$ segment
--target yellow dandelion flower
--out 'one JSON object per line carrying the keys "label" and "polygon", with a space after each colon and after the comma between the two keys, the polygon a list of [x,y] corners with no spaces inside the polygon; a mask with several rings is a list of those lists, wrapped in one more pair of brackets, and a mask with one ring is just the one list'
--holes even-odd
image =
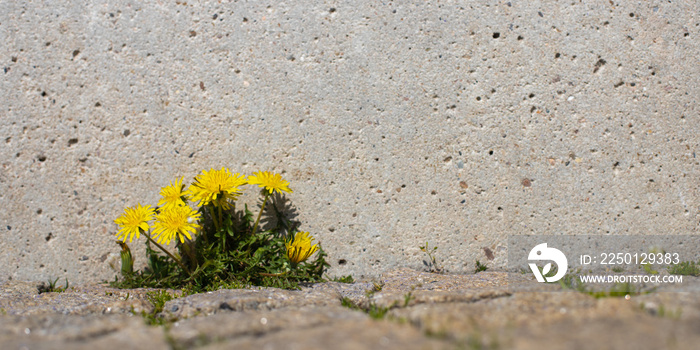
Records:
{"label": "yellow dandelion flower", "polygon": [[174,206],[183,206],[186,204],[184,200],[185,197],[184,192],[184,186],[182,182],[184,178],[180,178],[175,180],[175,184],[171,181],[169,186],[163,187],[161,188],[160,195],[163,197],[159,200],[158,205],[164,210],[170,209]]}
{"label": "yellow dandelion flower", "polygon": [[276,191],[279,193],[283,191],[287,192],[292,193],[292,190],[288,187],[290,182],[283,180],[280,174],[273,173],[266,171],[261,172],[254,172],[254,175],[248,176],[248,184],[255,184],[269,191],[269,195]]}
{"label": "yellow dandelion flower", "polygon": [[186,193],[192,201],[198,201],[200,206],[211,204],[215,206],[222,206],[225,210],[230,207],[228,201],[236,199],[241,191],[238,187],[247,184],[245,177],[237,173],[232,175],[228,168],[223,168],[220,170],[214,170],[213,168],[209,171],[203,170],[201,174],[196,176],[194,181]]}
{"label": "yellow dandelion flower", "polygon": [[285,243],[287,251],[287,255],[290,261],[295,265],[306,260],[314,253],[318,250],[317,244],[311,245],[314,238],[309,236],[309,232],[297,232],[295,236]]}
{"label": "yellow dandelion flower", "polygon": [[184,242],[184,238],[192,239],[192,235],[196,233],[196,229],[202,227],[196,222],[202,214],[197,212],[188,206],[174,206],[168,209],[163,210],[157,215],[152,236],[159,244],[170,244],[173,238],[179,238],[181,242]]}
{"label": "yellow dandelion flower", "polygon": [[138,206],[126,208],[123,214],[118,217],[114,222],[120,226],[120,229],[117,234],[118,238],[119,239],[125,242],[128,237],[130,243],[134,236],[138,239],[140,236],[140,230],[146,231],[150,228],[148,221],[152,220],[155,212],[153,208],[149,205],[145,206],[137,205]]}

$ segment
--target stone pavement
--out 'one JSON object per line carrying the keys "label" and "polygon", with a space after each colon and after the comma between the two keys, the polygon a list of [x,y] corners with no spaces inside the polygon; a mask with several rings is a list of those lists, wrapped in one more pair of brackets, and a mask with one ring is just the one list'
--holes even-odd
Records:
{"label": "stone pavement", "polygon": [[[3,349],[220,349],[243,348],[269,349],[624,349],[696,349],[700,341],[700,299],[697,292],[679,292],[676,287],[658,288],[655,292],[622,298],[608,297],[598,299],[581,292],[565,291],[558,285],[540,285],[524,274],[488,271],[469,275],[443,275],[401,269],[386,273],[375,281],[348,284],[329,282],[305,286],[300,290],[282,290],[271,288],[254,288],[208,292],[181,297],[179,291],[170,291],[176,298],[166,302],[159,316],[164,325],[147,325],[140,312],[151,313],[154,307],[147,297],[148,289],[119,290],[100,285],[75,286],[62,293],[38,293],[37,283],[9,281],[0,284],[0,343]],[[700,279],[684,275],[684,288],[700,285]]]}

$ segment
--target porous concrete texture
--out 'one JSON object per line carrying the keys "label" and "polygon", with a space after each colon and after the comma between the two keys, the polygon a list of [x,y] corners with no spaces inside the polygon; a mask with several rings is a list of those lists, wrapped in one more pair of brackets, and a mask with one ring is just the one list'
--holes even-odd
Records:
{"label": "porous concrete texture", "polygon": [[[698,234],[700,215],[699,163],[700,11],[697,1],[408,1],[392,2],[364,1],[89,1],[49,2],[1,0],[0,5],[0,134],[0,224],[0,279],[44,280],[63,276],[75,283],[111,279],[115,273],[108,264],[118,261],[114,220],[126,206],[157,203],[159,188],[181,175],[189,180],[203,169],[227,167],[246,174],[263,169],[282,172],[294,191],[290,196],[305,230],[322,242],[332,265],[330,275],[374,276],[396,265],[420,268],[425,258],[418,247],[428,240],[447,272],[470,272],[477,258],[494,267],[505,266],[507,236],[515,234]],[[245,199],[254,206],[253,188]]]}

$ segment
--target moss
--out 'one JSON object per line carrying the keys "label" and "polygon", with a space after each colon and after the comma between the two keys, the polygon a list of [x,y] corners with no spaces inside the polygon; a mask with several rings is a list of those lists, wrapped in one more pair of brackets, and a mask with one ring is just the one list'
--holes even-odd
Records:
{"label": "moss", "polygon": [[[149,313],[142,311],[141,314],[147,324],[152,325],[165,325],[170,322],[164,318],[158,315],[163,311],[165,303],[175,298],[173,295],[164,290],[160,290],[146,293],[147,300],[152,304],[153,308],[151,312]],[[133,310],[132,308],[132,313],[136,314]]]}
{"label": "moss", "polygon": [[383,319],[385,318],[389,310],[395,306],[396,306],[396,303],[388,307],[383,307],[379,306],[368,298],[368,302],[366,307],[362,307],[350,299],[346,297],[342,297],[340,300],[342,306],[350,309],[364,312],[372,318],[376,320]]}
{"label": "moss", "polygon": [[697,263],[692,261],[685,261],[675,265],[671,265],[668,269],[668,272],[673,275],[681,275],[700,276],[700,262]]}

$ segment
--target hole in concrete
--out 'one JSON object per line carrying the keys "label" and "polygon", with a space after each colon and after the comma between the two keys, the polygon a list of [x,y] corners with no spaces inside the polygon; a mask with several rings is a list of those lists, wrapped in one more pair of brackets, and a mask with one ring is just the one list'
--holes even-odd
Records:
{"label": "hole in concrete", "polygon": [[492,36],[493,36],[494,39],[496,39],[500,37],[500,33],[498,32],[494,32]]}
{"label": "hole in concrete", "polygon": [[339,265],[344,265],[348,262],[344,259],[339,259],[338,262]]}
{"label": "hole in concrete", "polygon": [[71,138],[70,140],[69,138],[68,145],[69,147],[77,143],[78,143],[78,139],[76,138]]}

